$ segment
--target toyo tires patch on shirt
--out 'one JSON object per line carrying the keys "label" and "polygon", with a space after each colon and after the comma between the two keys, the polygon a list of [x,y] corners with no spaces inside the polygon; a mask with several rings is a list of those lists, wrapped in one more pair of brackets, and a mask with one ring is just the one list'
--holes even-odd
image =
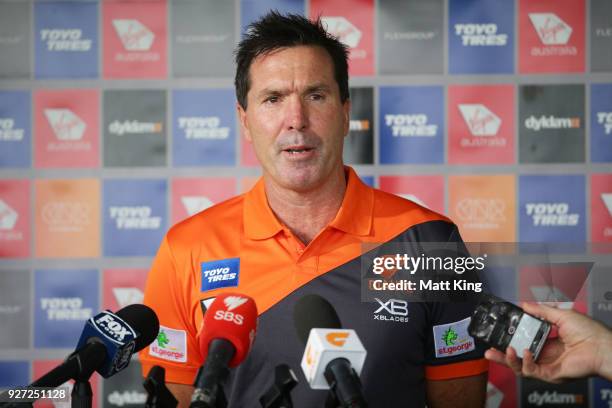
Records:
{"label": "toyo tires patch on shirt", "polygon": [[240,270],[240,258],[229,258],[227,259],[201,263],[201,292],[227,287],[238,287]]}

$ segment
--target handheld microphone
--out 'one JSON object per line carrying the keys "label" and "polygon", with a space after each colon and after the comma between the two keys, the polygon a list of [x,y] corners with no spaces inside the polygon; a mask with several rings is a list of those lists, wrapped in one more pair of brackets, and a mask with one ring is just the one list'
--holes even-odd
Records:
{"label": "handheld microphone", "polygon": [[310,294],[303,297],[296,304],[294,310],[294,319],[296,330],[301,341],[307,345],[300,365],[309,384],[314,389],[329,389],[336,404],[341,407],[367,407],[362,388],[359,378],[367,353],[354,330],[343,329],[339,319],[332,305],[319,295]]}
{"label": "handheld microphone", "polygon": [[255,337],[257,322],[257,308],[254,300],[248,296],[240,294],[225,293],[217,296],[205,313],[202,330],[199,337],[200,352],[205,358],[204,363],[199,370],[194,385],[195,389],[192,395],[190,408],[213,408],[226,405],[223,385],[229,373],[229,368],[237,366],[242,362],[249,352]]}
{"label": "handheld microphone", "polygon": [[142,349],[155,339],[159,330],[159,321],[154,311],[145,305],[137,304],[132,304],[114,313],[107,311],[102,312],[87,321],[75,351],[60,365],[29,385],[36,387],[57,387],[71,379],[80,380],[87,379],[95,371],[107,378],[124,369],[129,363],[132,354]]}

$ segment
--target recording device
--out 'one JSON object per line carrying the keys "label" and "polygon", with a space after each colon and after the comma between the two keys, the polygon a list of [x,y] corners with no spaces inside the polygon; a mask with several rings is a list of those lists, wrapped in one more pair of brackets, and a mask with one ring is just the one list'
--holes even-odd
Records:
{"label": "recording device", "polygon": [[262,408],[292,408],[293,406],[292,400],[290,395],[291,391],[298,383],[297,377],[291,368],[285,364],[280,364],[275,367],[275,375],[274,382],[270,388],[259,399]]}
{"label": "recording device", "polygon": [[367,407],[367,403],[364,397],[361,383],[359,378],[367,353],[355,331],[348,329],[343,329],[339,319],[332,305],[319,295],[310,294],[303,297],[296,304],[294,310],[294,320],[298,336],[305,345],[305,350],[301,363],[301,367],[311,388],[316,389],[330,389],[326,403],[326,407],[337,407],[348,408]]}
{"label": "recording device", "polygon": [[225,293],[217,296],[205,313],[202,330],[199,337],[199,343],[201,354],[206,357],[204,363],[200,368],[196,377],[190,408],[220,408],[228,406],[223,389],[223,385],[229,373],[229,368],[239,365],[249,353],[255,337],[257,322],[257,308],[254,300],[246,295],[229,293]]}
{"label": "recording device", "polygon": [[147,399],[144,406],[146,408],[174,408],[178,405],[178,401],[165,385],[165,368],[156,365],[152,367],[143,383],[144,388],[147,392]]}
{"label": "recording device", "polygon": [[518,306],[491,295],[485,295],[473,313],[468,328],[468,333],[488,345],[505,353],[508,346],[515,348],[518,357],[523,358],[523,351],[527,348],[533,355],[536,361],[551,329],[550,323],[526,313]]}
{"label": "recording device", "polygon": [[72,394],[72,406],[91,406],[92,392],[88,380],[95,370],[104,377],[108,378],[127,367],[133,353],[139,351],[151,343],[157,336],[159,329],[159,321],[154,311],[145,305],[137,304],[132,304],[116,312],[104,311],[89,319],[86,323],[75,351],[67,357],[64,362],[29,385],[29,387],[57,387],[72,379],[76,381]]}

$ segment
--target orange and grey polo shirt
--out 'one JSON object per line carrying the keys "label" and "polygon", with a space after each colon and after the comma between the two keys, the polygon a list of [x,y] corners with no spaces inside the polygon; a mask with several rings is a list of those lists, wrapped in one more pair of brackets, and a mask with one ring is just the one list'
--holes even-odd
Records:
{"label": "orange and grey polo shirt", "polygon": [[425,379],[449,379],[480,374],[488,369],[481,346],[475,345],[444,353],[436,336],[452,326],[465,332],[474,305],[470,303],[408,303],[402,319],[386,319],[379,303],[361,302],[360,256],[364,245],[394,242],[434,242],[461,241],[457,229],[447,218],[405,199],[366,186],[351,168],[347,168],[348,181],[344,200],[335,218],[306,247],[279,221],[268,206],[263,181],[259,180],[251,191],[207,209],[172,227],[162,242],[148,277],[144,302],[155,310],[160,320],[160,336],[140,354],[145,375],[154,364],[166,368],[166,382],[192,384],[204,357],[199,353],[197,337],[203,320],[203,305],[220,293],[232,291],[245,294],[255,299],[259,311],[258,331],[250,354],[241,365],[233,369],[225,389],[230,407],[259,406],[258,399],[273,383],[275,366],[284,362],[293,368],[301,381],[291,394],[296,407],[324,406],[326,392],[311,390],[301,372],[300,363],[304,348],[296,333],[293,318],[293,306],[304,294],[315,293],[323,296],[335,307],[344,327],[356,330],[368,353],[361,375],[365,395],[372,407],[407,406],[425,406]]}

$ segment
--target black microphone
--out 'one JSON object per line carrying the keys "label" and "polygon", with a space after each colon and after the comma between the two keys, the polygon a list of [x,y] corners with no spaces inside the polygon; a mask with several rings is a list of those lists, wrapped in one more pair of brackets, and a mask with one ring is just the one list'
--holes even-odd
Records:
{"label": "black microphone", "polygon": [[178,404],[178,402],[174,396],[165,385],[165,369],[156,365],[152,367],[143,383],[143,385],[147,392],[147,399],[143,408],[175,408]]}
{"label": "black microphone", "polygon": [[145,305],[137,304],[132,304],[114,313],[107,311],[98,314],[87,321],[76,349],[63,363],[35,381],[29,386],[38,387],[58,387],[70,379],[83,380],[97,370],[103,377],[107,378],[127,367],[132,354],[139,351],[151,343],[157,336],[159,329],[159,321],[154,311]]}
{"label": "black microphone", "polygon": [[302,297],[296,304],[294,310],[294,322],[298,336],[305,345],[305,351],[301,366],[312,389],[330,389],[326,406],[349,408],[367,407],[358,373],[361,369],[367,353],[354,330],[343,329],[339,317],[331,304],[319,295],[312,294]]}

